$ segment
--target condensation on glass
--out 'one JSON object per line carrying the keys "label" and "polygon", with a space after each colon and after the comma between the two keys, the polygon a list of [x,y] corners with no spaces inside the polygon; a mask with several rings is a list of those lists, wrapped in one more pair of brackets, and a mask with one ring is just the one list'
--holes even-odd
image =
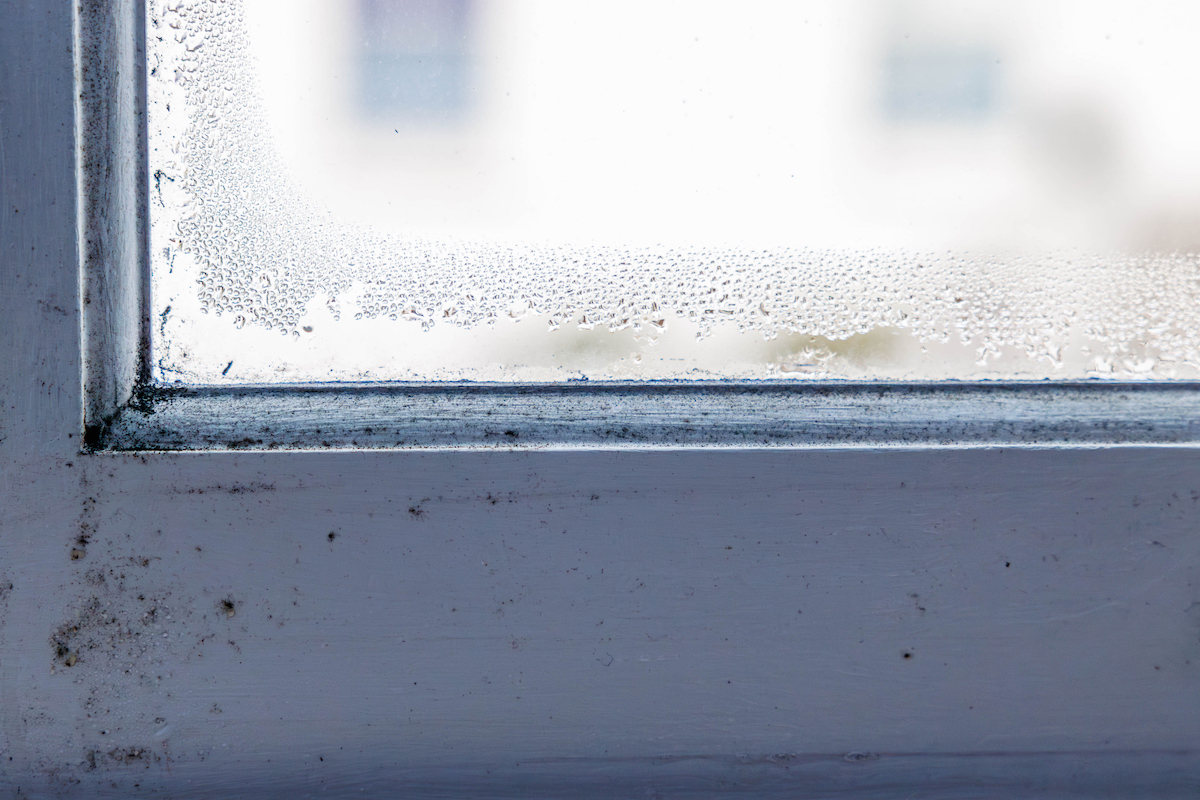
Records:
{"label": "condensation on glass", "polygon": [[155,373],[158,380],[205,384],[343,380],[453,380],[1197,378],[1200,374],[1200,143],[1193,86],[1200,75],[1200,6],[1178,2],[841,0],[798,3],[641,0],[151,0],[147,4]]}

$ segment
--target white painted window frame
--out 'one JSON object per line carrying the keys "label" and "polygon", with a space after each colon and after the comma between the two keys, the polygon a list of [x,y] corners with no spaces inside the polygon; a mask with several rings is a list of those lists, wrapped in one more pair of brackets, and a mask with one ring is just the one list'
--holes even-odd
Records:
{"label": "white painted window frame", "polygon": [[149,179],[146,154],[144,24],[140,1],[81,4],[78,39],[81,228],[86,243],[81,274],[85,293],[86,383],[85,444],[96,451],[261,449],[546,448],[813,447],[1190,445],[1200,441],[1200,426],[1194,416],[1200,383],[1035,382],[870,383],[694,382],[515,384],[325,384],[220,388],[153,385],[150,378],[149,257],[147,244]]}
{"label": "white painted window frame", "polygon": [[[1137,387],[1110,400],[1129,413],[1148,397],[1176,397],[1165,418],[1182,443],[1150,430],[1144,440],[1002,447],[992,438],[955,450],[916,432],[902,446],[756,450],[746,446],[654,452],[572,446],[565,451],[144,452],[80,455],[81,406],[97,424],[138,385],[138,307],[119,315],[121,270],[80,273],[80,257],[137,260],[115,217],[79,224],[73,99],[94,75],[72,76],[72,0],[0,0],[0,609],[0,793],[16,797],[649,797],[1196,797],[1200,789],[1200,449],[1187,443],[1190,388]],[[138,172],[92,142],[88,207],[106,208]],[[959,422],[984,434],[976,411]],[[1131,412],[1120,425],[1155,424]],[[129,350],[96,345],[124,338]]]}

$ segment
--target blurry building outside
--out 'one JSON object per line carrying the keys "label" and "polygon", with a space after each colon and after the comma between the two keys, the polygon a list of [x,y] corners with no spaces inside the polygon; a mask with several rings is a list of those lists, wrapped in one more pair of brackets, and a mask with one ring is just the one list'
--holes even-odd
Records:
{"label": "blurry building outside", "polygon": [[[847,0],[812,2],[616,2],[537,0],[245,0],[245,17],[268,134],[295,188],[338,220],[417,239],[674,247],[802,248],[830,252],[913,251],[1024,254],[1182,253],[1200,250],[1200,138],[1196,137],[1200,7],[1164,2],[985,0]],[[972,351],[913,342],[884,328],[835,341],[784,335],[777,343],[734,332],[707,337],[713,353],[746,347],[774,370],[840,375],[972,376]],[[558,330],[559,339],[596,352],[558,372],[620,378],[646,359],[701,359],[687,319],[669,321],[650,343],[635,330],[608,334]],[[399,325],[372,333],[396,342],[362,350],[365,374],[387,378],[388,348],[449,358],[426,332]],[[568,358],[546,349],[544,324],[539,332],[490,332],[491,359],[513,364]],[[338,345],[313,336],[277,342],[270,360],[299,364],[296,348],[309,347],[321,376]],[[899,374],[871,360],[874,347],[931,362]],[[332,321],[308,319],[307,327],[324,334]],[[1015,374],[1041,376],[1045,364]]]}

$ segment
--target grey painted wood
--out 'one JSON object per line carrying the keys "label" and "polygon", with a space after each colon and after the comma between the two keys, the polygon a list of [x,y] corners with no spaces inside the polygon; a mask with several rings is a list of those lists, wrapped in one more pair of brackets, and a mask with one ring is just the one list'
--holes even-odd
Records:
{"label": "grey painted wood", "polygon": [[1200,468],[1195,447],[792,449],[258,452],[81,454],[80,264],[69,3],[0,1],[0,661],[0,789],[12,797],[684,796],[893,797],[1194,797],[1200,789]]}
{"label": "grey painted wood", "polygon": [[121,411],[96,440],[97,450],[177,450],[571,448],[702,448],[927,447],[1192,446],[1200,442],[1200,421],[1197,417],[1198,386],[1191,384],[825,384],[650,384],[313,386],[151,390]]}
{"label": "grey painted wood", "polygon": [[81,164],[78,172],[83,301],[81,310],[85,342],[85,430],[93,432],[131,398],[136,385],[148,381],[149,326],[148,322],[149,282],[146,270],[148,241],[145,97],[144,17],[138,0],[84,0],[78,3],[75,50],[79,77],[77,138]]}

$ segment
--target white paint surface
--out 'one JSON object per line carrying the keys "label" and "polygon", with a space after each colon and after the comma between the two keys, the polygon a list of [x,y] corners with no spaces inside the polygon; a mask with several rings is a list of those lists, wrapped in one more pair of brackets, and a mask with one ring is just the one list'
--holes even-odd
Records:
{"label": "white paint surface", "polygon": [[[860,796],[1195,795],[1200,763],[1200,471],[1194,449],[830,452],[286,453],[80,456],[79,312],[68,5],[4,1],[0,6],[0,689],[0,788],[13,797],[214,797],[438,794],[471,796],[713,794],[720,790],[791,796],[847,790]],[[56,657],[56,632],[76,657]]]}

